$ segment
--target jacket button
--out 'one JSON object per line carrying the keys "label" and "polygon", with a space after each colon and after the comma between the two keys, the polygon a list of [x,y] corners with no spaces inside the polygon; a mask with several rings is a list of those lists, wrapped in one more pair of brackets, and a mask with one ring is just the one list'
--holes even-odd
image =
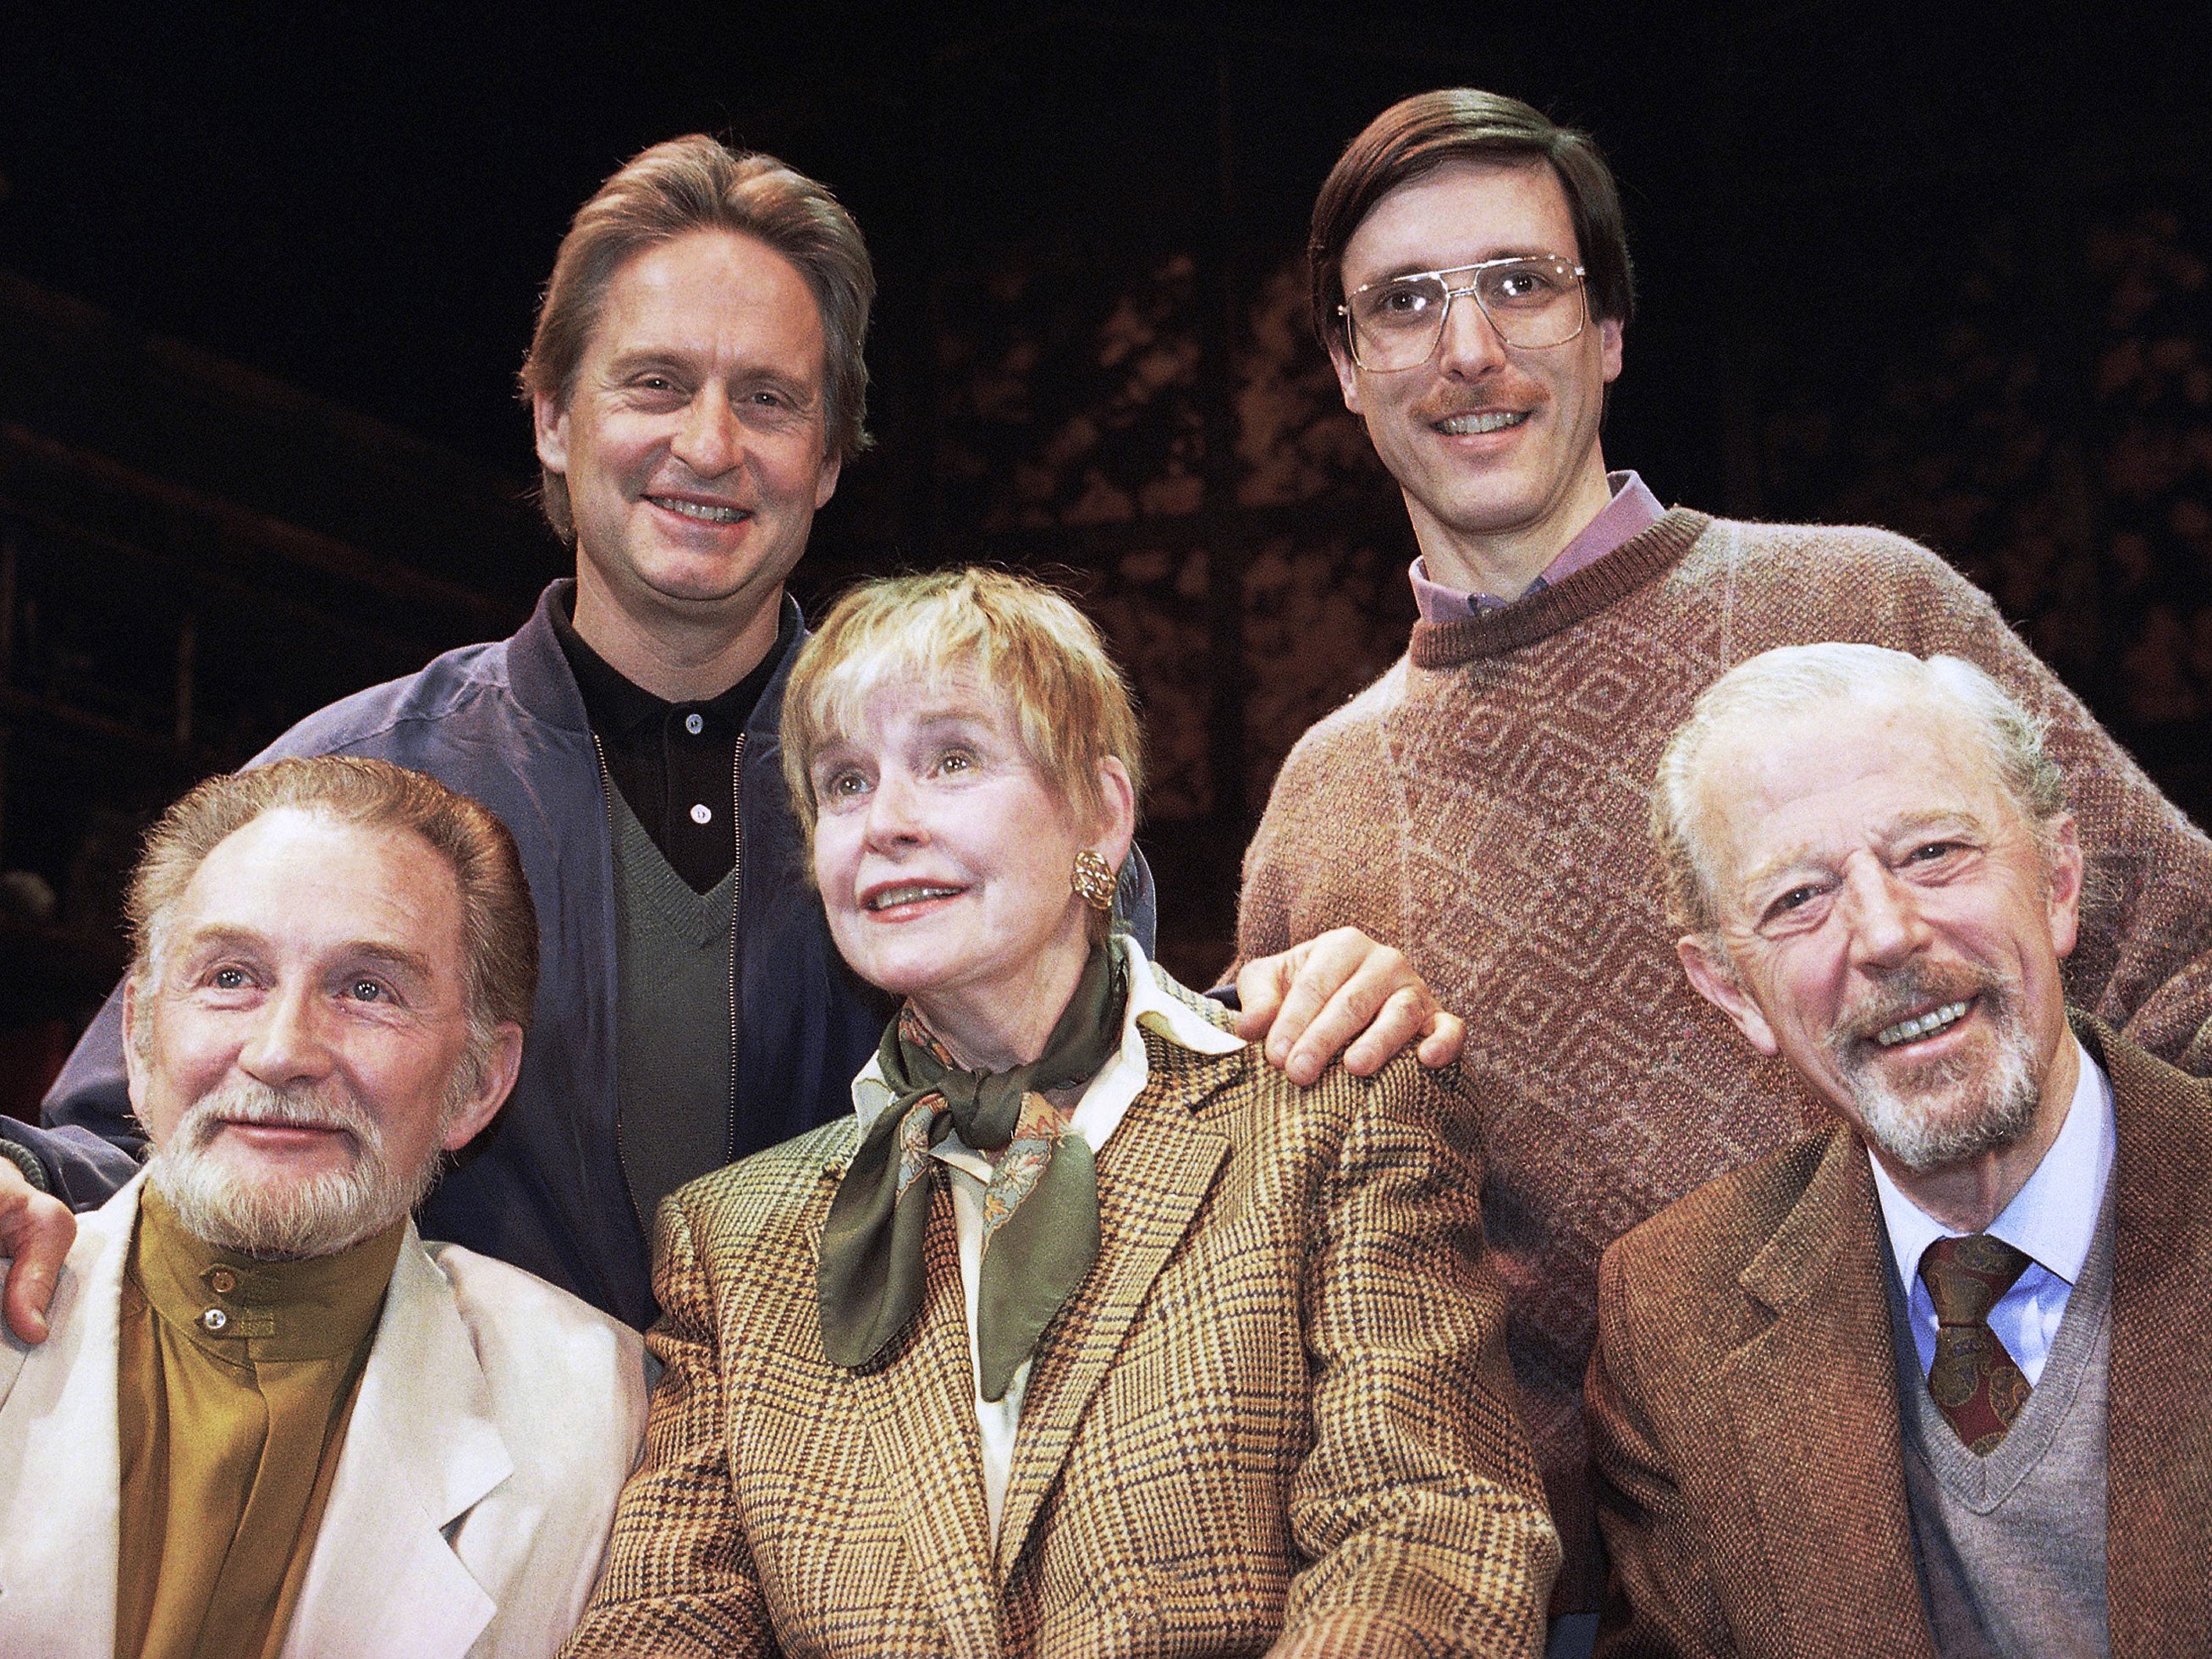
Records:
{"label": "jacket button", "polygon": [[209,1273],[209,1282],[211,1289],[219,1295],[228,1295],[234,1290],[236,1282],[234,1274],[227,1268],[216,1267]]}
{"label": "jacket button", "polygon": [[201,1317],[201,1322],[207,1330],[212,1333],[219,1333],[226,1328],[229,1320],[224,1310],[219,1308],[210,1308],[204,1311]]}

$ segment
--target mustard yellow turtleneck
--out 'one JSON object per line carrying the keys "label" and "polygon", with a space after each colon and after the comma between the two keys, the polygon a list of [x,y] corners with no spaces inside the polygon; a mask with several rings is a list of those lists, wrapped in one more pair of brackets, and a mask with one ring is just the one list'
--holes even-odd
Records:
{"label": "mustard yellow turtleneck", "polygon": [[116,1644],[117,1659],[274,1659],[282,1644],[310,1558],[380,1312],[406,1228],[404,1221],[329,1258],[268,1262],[214,1248],[185,1231],[159,1193],[145,1187],[122,1293],[118,1387],[122,1478]]}

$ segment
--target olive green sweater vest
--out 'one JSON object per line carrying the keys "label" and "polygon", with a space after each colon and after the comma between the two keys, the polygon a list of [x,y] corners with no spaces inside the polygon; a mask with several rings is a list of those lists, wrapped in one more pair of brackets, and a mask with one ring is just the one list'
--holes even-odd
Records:
{"label": "olive green sweater vest", "polygon": [[614,890],[617,924],[617,1085],[620,1155],[641,1223],[650,1237],[658,1203],[679,1186],[728,1162],[733,1079],[732,959],[735,870],[704,896],[695,891],[671,866],[617,790],[611,790],[614,838]]}

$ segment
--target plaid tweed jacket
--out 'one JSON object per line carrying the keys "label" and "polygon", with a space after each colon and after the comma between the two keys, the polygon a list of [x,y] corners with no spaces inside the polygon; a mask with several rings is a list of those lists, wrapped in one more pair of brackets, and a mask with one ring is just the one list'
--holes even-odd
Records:
{"label": "plaid tweed jacket", "polygon": [[[1878,1200],[1861,1141],[1839,1126],[1820,1132],[1686,1198],[1616,1243],[1601,1263],[1599,1343],[1589,1366],[1588,1404],[1599,1473],[1599,1520],[1613,1565],[1600,1655],[1934,1656],[1909,1522]],[[2114,1659],[2204,1654],[2212,1642],[2212,1363],[2201,1325],[2212,1300],[2212,1086],[2170,1067],[2078,1012],[2074,1030],[2109,1073],[2116,1102],[2114,1300],[2108,1414],[2108,1589]]]}
{"label": "plaid tweed jacket", "polygon": [[647,1340],[668,1367],[653,1402],[645,1460],[621,1500],[606,1576],[568,1653],[927,1656],[1210,1654],[1309,1653],[1536,1654],[1558,1549],[1503,1358],[1503,1296],[1486,1266],[1467,1114],[1408,1058],[1364,1083],[1337,1069],[1307,1091],[1287,1084],[1251,1049],[1205,1057],[1145,1030],[1150,1079],[1098,1158],[1102,1242],[1098,1262],[1040,1342],[1027,1388],[997,1546],[989,1538],[955,1229],[942,1170],[927,1237],[925,1306],[881,1356],[849,1373],[828,1363],[818,1338],[817,1243],[856,1124],[836,1123],[687,1186],[661,1208],[654,1277],[665,1317]]}

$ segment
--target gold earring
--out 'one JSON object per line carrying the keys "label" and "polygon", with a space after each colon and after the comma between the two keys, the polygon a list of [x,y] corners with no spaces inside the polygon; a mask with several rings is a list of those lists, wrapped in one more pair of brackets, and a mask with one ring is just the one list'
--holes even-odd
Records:
{"label": "gold earring", "polygon": [[1073,891],[1092,908],[1101,912],[1111,911],[1116,884],[1115,872],[1096,851],[1085,848],[1075,855],[1072,876]]}

